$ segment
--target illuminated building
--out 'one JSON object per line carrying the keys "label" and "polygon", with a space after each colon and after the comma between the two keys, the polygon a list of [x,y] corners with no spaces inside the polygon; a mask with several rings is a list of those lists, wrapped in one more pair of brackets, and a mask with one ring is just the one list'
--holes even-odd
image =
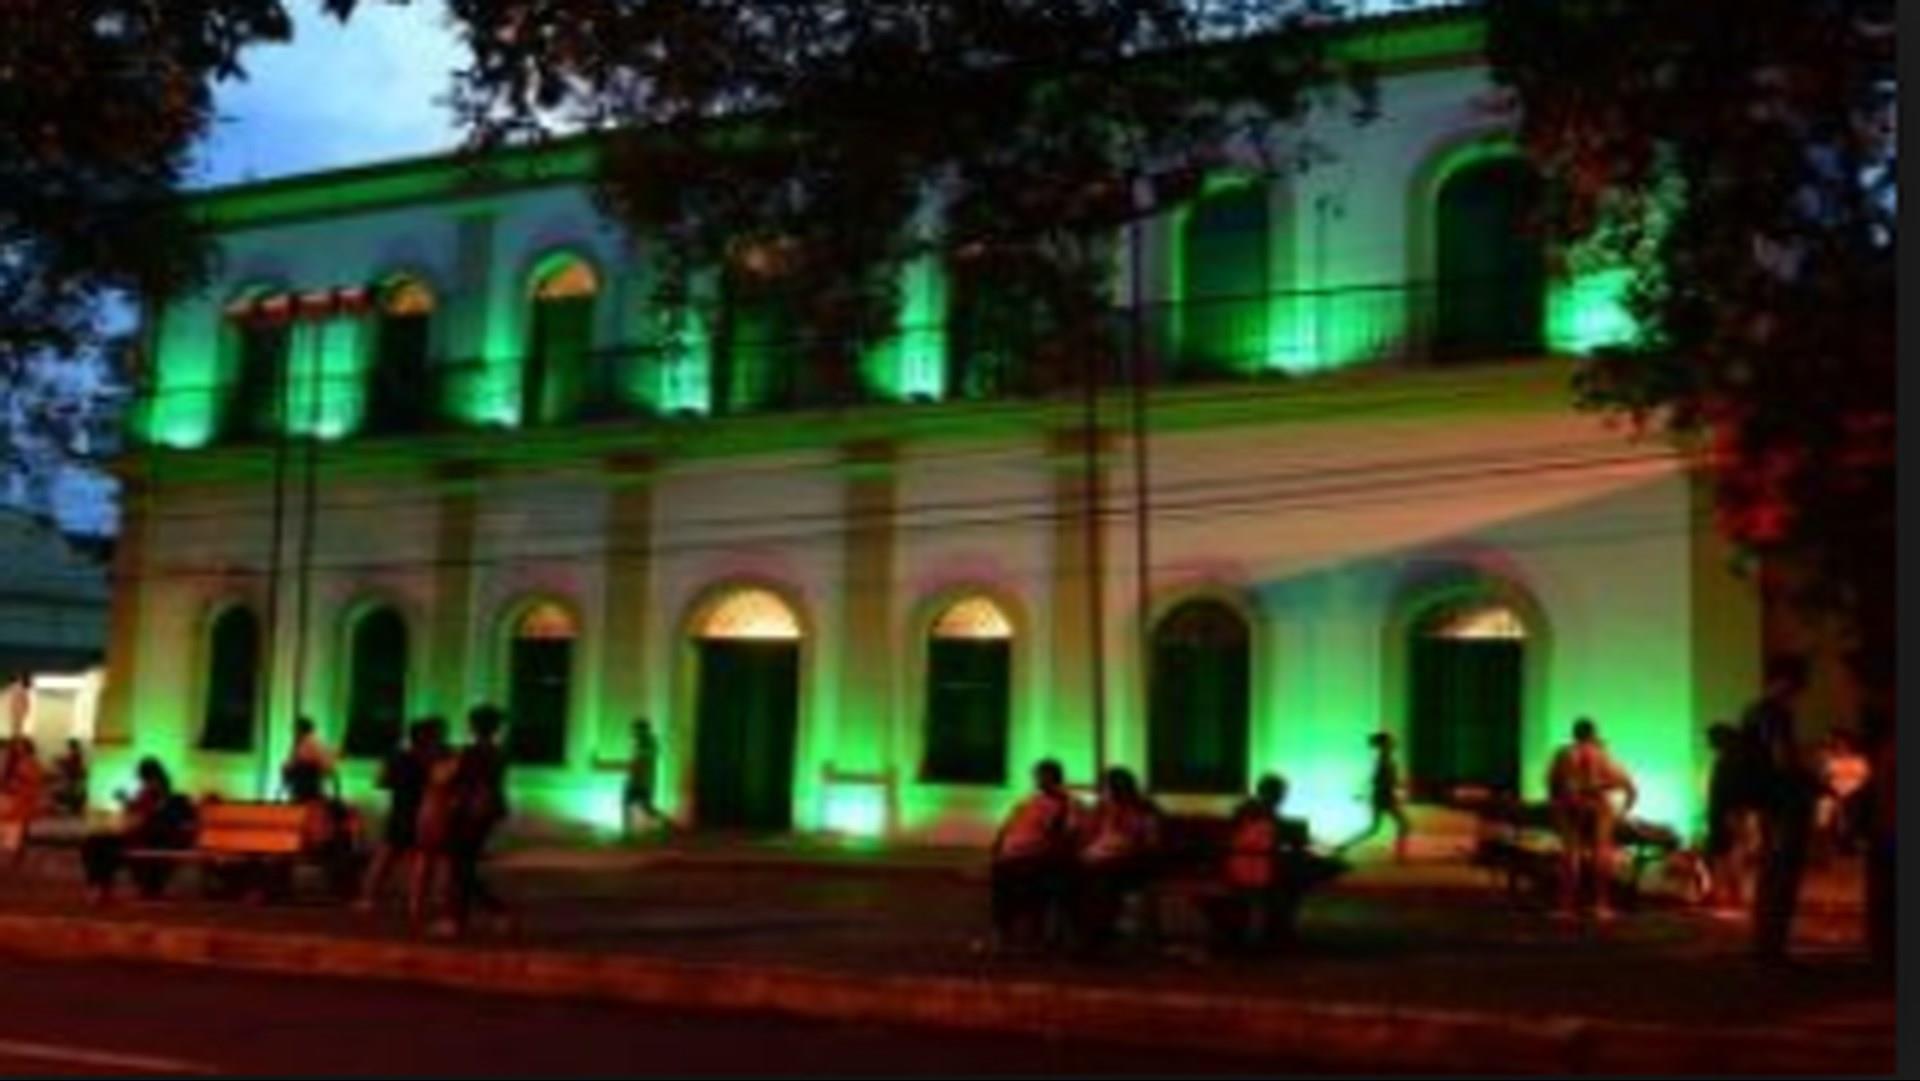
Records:
{"label": "illuminated building", "polygon": [[984,338],[959,315],[980,288],[949,266],[908,266],[896,333],[861,350],[856,387],[823,387],[791,353],[778,306],[749,296],[673,321],[654,309],[648,248],[597,215],[588,193],[595,146],[579,139],[501,155],[483,182],[447,158],[412,161],[218,190],[198,202],[221,236],[224,276],[205,294],[169,302],[149,320],[148,394],[136,419],[103,743],[165,758],[191,788],[251,793],[265,786],[301,711],[347,752],[349,791],[368,794],[377,759],[410,717],[496,700],[511,712],[515,797],[527,817],[611,826],[633,717],[645,714],[662,734],[663,803],[696,824],[979,841],[1046,755],[1086,783],[1100,761],[1134,767],[1165,804],[1218,806],[1262,771],[1281,770],[1323,835],[1362,819],[1369,732],[1391,726],[1423,791],[1516,784],[1537,795],[1549,754],[1584,713],[1641,780],[1644,813],[1685,825],[1693,814],[1705,723],[1733,712],[1753,686],[1760,638],[1753,590],[1732,576],[1688,462],[1662,443],[1637,443],[1570,407],[1571,356],[1632,336],[1619,269],[1578,263],[1560,276],[1518,222],[1535,183],[1483,100],[1475,24],[1458,18],[1385,23],[1369,41],[1385,68],[1379,121],[1313,120],[1334,161],[1277,180],[1215,177],[1193,204],[1132,231],[1114,290],[1152,365],[1144,576],[1128,387],[1106,387],[1089,440],[1079,397],[1030,394],[1025,358]]}

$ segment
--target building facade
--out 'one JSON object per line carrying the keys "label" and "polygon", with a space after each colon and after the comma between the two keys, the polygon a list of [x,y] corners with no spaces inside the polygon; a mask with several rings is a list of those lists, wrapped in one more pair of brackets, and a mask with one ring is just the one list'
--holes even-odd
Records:
{"label": "building facade", "polygon": [[1731,574],[1688,460],[1666,444],[1637,442],[1570,407],[1571,357],[1630,335],[1616,269],[1550,261],[1522,224],[1536,185],[1493,112],[1474,22],[1447,16],[1386,23],[1363,43],[1383,64],[1380,120],[1361,126],[1330,112],[1310,122],[1334,160],[1282,180],[1218,177],[1193,204],[1121,237],[1114,292],[1152,386],[1046,396],[976,316],[992,286],[933,263],[908,267],[896,333],[861,348],[852,381],[829,385],[795,358],[777,306],[741,290],[681,322],[655,312],[649,248],[597,214],[588,193],[594,146],[581,140],[502,155],[483,179],[439,158],[225,189],[199,200],[224,249],[220,281],[150,312],[148,393],[135,421],[100,740],[117,755],[159,754],[196,790],[264,791],[302,712],[346,753],[348,790],[363,794],[406,719],[493,700],[510,711],[516,798],[528,821],[613,825],[635,716],[661,732],[664,804],[698,825],[964,842],[985,838],[1043,755],[1087,783],[1101,763],[1131,765],[1167,805],[1221,806],[1261,772],[1280,770],[1323,835],[1362,820],[1369,732],[1396,731],[1419,794],[1543,786],[1546,762],[1577,716],[1590,715],[1642,783],[1645,813],[1683,825],[1694,815],[1705,724],[1736,709],[1755,684],[1760,634],[1754,592]]}

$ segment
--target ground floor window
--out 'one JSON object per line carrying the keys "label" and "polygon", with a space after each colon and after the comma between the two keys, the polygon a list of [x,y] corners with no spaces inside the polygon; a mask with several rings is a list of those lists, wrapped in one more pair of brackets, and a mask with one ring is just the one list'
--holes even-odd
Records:
{"label": "ground floor window", "polygon": [[1248,624],[1231,606],[1216,600],[1194,600],[1180,605],[1160,620],[1152,635],[1148,729],[1149,785],[1157,791],[1224,794],[1242,791],[1247,780],[1251,695],[1251,651]]}
{"label": "ground floor window", "polygon": [[1012,626],[998,606],[986,598],[968,598],[948,607],[934,623],[927,643],[926,740],[921,779],[940,784],[999,784],[1005,781],[1011,693]]}
{"label": "ground floor window", "polygon": [[346,731],[342,751],[353,757],[381,757],[400,745],[407,709],[409,643],[405,619],[392,607],[382,606],[367,611],[356,620],[350,632]]}
{"label": "ground floor window", "polygon": [[508,648],[509,689],[508,696],[509,729],[506,741],[510,756],[516,762],[540,765],[555,765],[564,762],[578,626],[571,614],[557,604],[542,603],[526,611],[515,623]]}
{"label": "ground floor window", "polygon": [[250,608],[236,605],[221,612],[214,620],[209,632],[204,706],[199,747],[211,751],[244,751],[251,748],[260,706],[260,685],[261,623]]}

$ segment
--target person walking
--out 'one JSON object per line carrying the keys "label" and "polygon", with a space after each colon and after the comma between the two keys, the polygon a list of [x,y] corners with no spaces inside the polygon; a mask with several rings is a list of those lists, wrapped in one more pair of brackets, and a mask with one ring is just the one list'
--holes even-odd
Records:
{"label": "person walking", "polygon": [[633,748],[623,793],[622,840],[632,840],[635,812],[645,816],[649,824],[668,831],[672,830],[672,821],[657,808],[655,795],[660,745],[651,721],[645,717],[639,717],[633,723]]}
{"label": "person walking", "polygon": [[[1583,883],[1591,882],[1591,910],[1595,918],[1604,922],[1614,918],[1611,895],[1616,864],[1614,842],[1615,823],[1633,809],[1639,794],[1630,776],[1607,752],[1599,738],[1596,724],[1585,716],[1574,724],[1572,742],[1556,753],[1549,770],[1548,788],[1553,816],[1561,845],[1560,915],[1570,918],[1578,917]],[[1617,793],[1624,798],[1617,808],[1612,801]]]}
{"label": "person walking", "polygon": [[392,753],[383,764],[376,784],[389,793],[389,806],[383,829],[382,842],[364,878],[356,907],[362,911],[374,911],[394,872],[404,866],[408,883],[408,912],[415,923],[419,922],[424,895],[415,883],[423,873],[419,840],[421,812],[435,765],[447,755],[445,721],[437,716],[416,720],[409,728],[407,746]]}
{"label": "person walking", "polygon": [[4,754],[0,754],[0,851],[10,852],[14,867],[24,863],[32,824],[44,808],[45,793],[44,775],[34,742],[24,735],[5,739]]}
{"label": "person walking", "polygon": [[1400,768],[1397,760],[1395,740],[1389,732],[1382,730],[1369,736],[1368,743],[1374,754],[1374,763],[1370,778],[1368,798],[1371,816],[1369,824],[1359,833],[1336,848],[1336,854],[1343,854],[1376,836],[1383,825],[1392,822],[1394,829],[1394,860],[1400,863],[1407,863],[1410,825],[1404,806]]}
{"label": "person walking", "polygon": [[468,720],[472,741],[457,754],[451,783],[451,804],[446,839],[449,896],[446,917],[433,928],[437,935],[452,937],[468,931],[475,909],[479,909],[493,929],[511,929],[510,910],[481,873],[490,837],[509,814],[506,786],[507,758],[499,740],[506,723],[505,714],[495,706],[481,705],[470,711]]}

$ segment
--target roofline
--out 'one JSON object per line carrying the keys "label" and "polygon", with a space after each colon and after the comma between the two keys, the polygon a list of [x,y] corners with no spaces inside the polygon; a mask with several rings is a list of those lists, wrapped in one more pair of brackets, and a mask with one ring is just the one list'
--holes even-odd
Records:
{"label": "roofline", "polygon": [[[218,233],[418,204],[435,200],[486,196],[522,188],[583,180],[593,176],[603,144],[599,133],[587,132],[549,138],[536,143],[482,151],[459,149],[269,179],[216,186],[185,195],[188,212]],[[1381,74],[1468,66],[1484,58],[1485,18],[1463,4],[1360,17],[1334,48],[1343,58],[1373,65]]]}

